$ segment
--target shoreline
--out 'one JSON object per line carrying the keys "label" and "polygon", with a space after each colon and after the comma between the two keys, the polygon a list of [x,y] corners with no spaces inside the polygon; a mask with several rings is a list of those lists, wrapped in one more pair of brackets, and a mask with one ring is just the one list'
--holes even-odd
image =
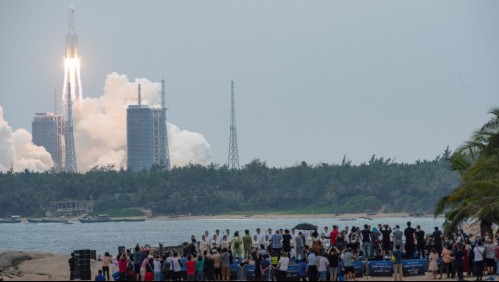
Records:
{"label": "shoreline", "polygon": [[[255,220],[262,219],[323,219],[340,220],[355,219],[353,220],[362,219],[374,219],[372,220],[387,218],[415,218],[408,215],[410,213],[384,213],[372,215],[369,215],[365,213],[356,213],[342,214],[337,216],[334,214],[296,214],[274,213],[270,213],[268,214],[246,214],[248,215],[240,214],[232,214],[210,215],[192,215],[168,216],[160,215],[162,216],[154,216],[147,219],[151,221],[169,221],[192,220],[233,220],[248,219],[246,220],[255,219]],[[427,216],[423,216],[420,218],[433,218],[432,214]]]}

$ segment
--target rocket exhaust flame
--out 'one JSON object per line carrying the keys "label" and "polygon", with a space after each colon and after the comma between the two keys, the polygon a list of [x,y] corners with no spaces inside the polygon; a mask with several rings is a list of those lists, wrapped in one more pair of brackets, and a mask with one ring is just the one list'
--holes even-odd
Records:
{"label": "rocket exhaust flame", "polygon": [[69,28],[68,33],[66,36],[66,54],[64,58],[64,76],[62,99],[63,104],[67,103],[66,102],[67,92],[67,83],[70,82],[71,94],[71,98],[73,102],[80,104],[83,97],[83,92],[80,73],[81,61],[78,52],[78,38],[75,31],[74,26],[74,9],[71,4],[69,11]]}

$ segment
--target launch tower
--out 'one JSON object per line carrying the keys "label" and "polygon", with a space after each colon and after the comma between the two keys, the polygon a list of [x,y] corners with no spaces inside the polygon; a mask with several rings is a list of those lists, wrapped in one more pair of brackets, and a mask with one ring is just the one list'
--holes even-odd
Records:
{"label": "launch tower", "polygon": [[235,105],[234,82],[235,81],[231,81],[231,105],[230,128],[229,150],[228,161],[228,165],[229,169],[239,169],[240,167],[239,163],[238,146],[237,139],[236,124]]}
{"label": "launch tower", "polygon": [[65,69],[62,100],[66,103],[67,109],[65,140],[66,149],[65,166],[64,170],[67,172],[77,172],[75,146],[73,126],[73,101],[77,102],[82,100],[82,87],[80,75],[80,59],[78,51],[78,38],[75,31],[74,24],[74,9],[71,4],[69,11],[69,28],[68,33],[66,36],[66,44],[64,62]]}

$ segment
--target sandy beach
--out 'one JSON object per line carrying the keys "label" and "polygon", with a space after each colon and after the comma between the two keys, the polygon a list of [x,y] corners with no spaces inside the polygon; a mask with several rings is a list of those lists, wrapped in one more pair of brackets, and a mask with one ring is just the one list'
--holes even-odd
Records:
{"label": "sandy beach", "polygon": [[[3,276],[5,281],[65,281],[69,280],[68,260],[68,256],[57,255],[46,253],[25,252],[22,254],[26,254],[32,257],[32,259],[22,262],[18,266],[19,276],[9,275],[4,272]],[[393,280],[389,277],[365,277],[361,278],[358,278],[357,281],[380,281]],[[423,280],[430,281],[438,281],[436,280],[428,279],[428,276],[416,276],[412,277],[404,277],[404,281],[419,281]],[[91,260],[92,279],[101,267],[101,262]],[[468,277],[469,282],[475,279],[469,278]],[[444,280],[450,281],[453,279],[441,279]],[[0,256],[0,261],[3,254],[3,252]]]}

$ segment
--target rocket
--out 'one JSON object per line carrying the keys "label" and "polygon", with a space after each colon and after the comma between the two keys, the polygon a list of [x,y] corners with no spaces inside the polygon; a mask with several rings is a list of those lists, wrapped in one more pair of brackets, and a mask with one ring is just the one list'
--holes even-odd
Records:
{"label": "rocket", "polygon": [[74,27],[74,9],[72,4],[71,4],[68,11],[69,17],[69,28],[68,33],[66,36],[66,58],[73,58],[78,56],[78,37],[76,34]]}

